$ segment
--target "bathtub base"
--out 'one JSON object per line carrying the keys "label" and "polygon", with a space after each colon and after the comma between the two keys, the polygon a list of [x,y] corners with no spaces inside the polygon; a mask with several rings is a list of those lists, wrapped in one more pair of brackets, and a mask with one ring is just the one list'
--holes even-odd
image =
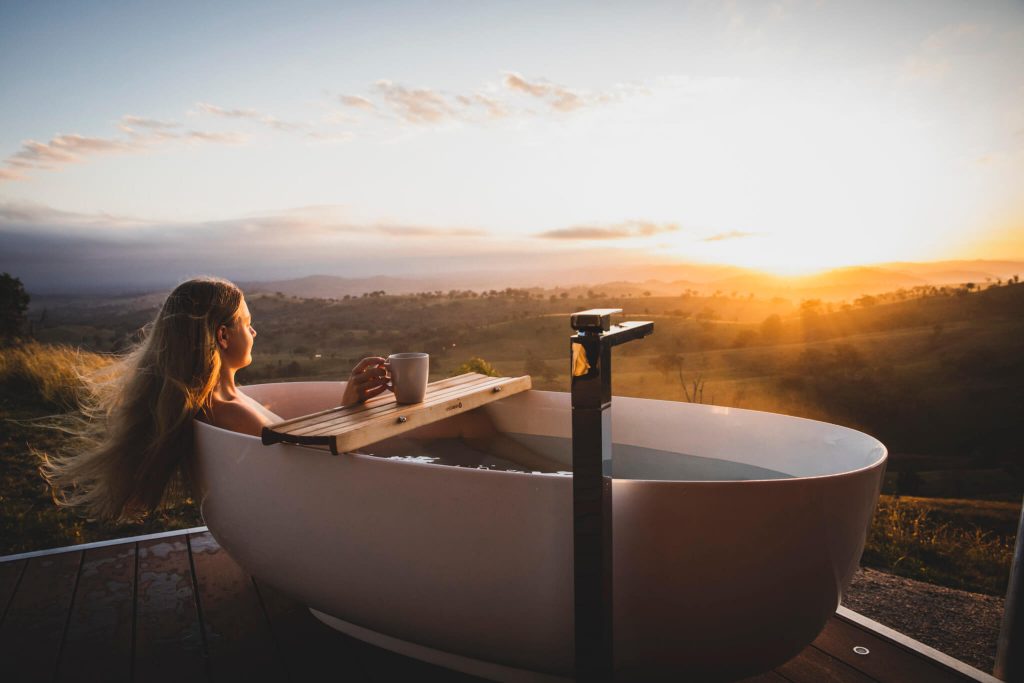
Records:
{"label": "bathtub base", "polygon": [[391,651],[397,654],[470,675],[502,683],[572,683],[573,679],[550,674],[521,669],[475,659],[443,651],[396,638],[351,623],[309,607],[314,617],[334,629],[371,645]]}

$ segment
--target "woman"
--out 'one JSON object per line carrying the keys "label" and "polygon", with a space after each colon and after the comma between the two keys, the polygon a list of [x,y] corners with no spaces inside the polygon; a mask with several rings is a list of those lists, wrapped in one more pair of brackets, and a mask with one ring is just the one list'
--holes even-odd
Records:
{"label": "woman", "polygon": [[[189,493],[193,459],[193,419],[200,419],[226,429],[259,436],[262,427],[281,418],[245,394],[235,383],[235,372],[251,363],[255,335],[250,312],[240,289],[227,280],[206,277],[183,282],[168,297],[138,347],[99,376],[83,378],[88,391],[82,402],[82,415],[68,431],[74,436],[73,455],[45,458],[40,471],[54,490],[54,499],[59,505],[80,506],[93,516],[124,521],[133,520]],[[356,364],[339,402],[350,406],[377,395],[389,388],[385,358],[370,357]]]}

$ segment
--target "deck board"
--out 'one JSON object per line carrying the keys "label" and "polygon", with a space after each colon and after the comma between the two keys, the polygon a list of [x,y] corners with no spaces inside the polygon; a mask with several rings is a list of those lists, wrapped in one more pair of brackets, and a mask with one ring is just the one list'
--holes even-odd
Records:
{"label": "deck board", "polygon": [[134,661],[134,681],[208,681],[205,651],[193,585],[191,566],[186,536],[139,542],[137,552],[138,582],[135,620],[136,626]]}
{"label": "deck board", "polygon": [[83,553],[78,551],[29,559],[21,581],[0,627],[0,661],[5,679],[20,682],[51,681],[54,677]]}
{"label": "deck board", "polygon": [[[136,540],[83,550],[69,549],[39,557],[0,561],[0,679],[18,681],[248,681],[315,680],[329,672],[330,679],[350,683],[390,683],[395,680],[434,683],[472,683],[480,679],[394,654],[337,632],[316,619],[304,605],[269,584],[247,575],[207,532],[201,529],[163,538]],[[929,657],[890,640],[869,627],[835,615],[812,645],[777,670],[746,679],[742,683],[948,683],[974,680]],[[868,647],[868,655],[855,654],[853,646]]]}
{"label": "deck board", "polygon": [[85,551],[60,659],[58,663],[57,681],[105,680],[113,683],[131,680],[131,663],[136,551],[134,543],[92,549]]}
{"label": "deck board", "polygon": [[872,683],[873,679],[855,668],[823,652],[812,645],[801,652],[798,656],[776,669],[776,672],[793,683],[819,683],[826,681],[841,683]]}
{"label": "deck board", "polygon": [[[904,656],[905,651],[872,634],[859,626],[834,617],[814,642],[815,646],[842,661],[871,676],[881,683],[899,683],[903,681],[927,681],[937,683],[952,683],[963,679],[959,676],[920,657]],[[853,649],[856,645],[866,647],[870,652],[865,655],[856,654]]]}
{"label": "deck board", "polygon": [[283,680],[283,672],[280,656],[274,644],[269,625],[251,578],[220,547],[208,531],[188,536],[198,590],[198,603],[202,617],[211,680]]}

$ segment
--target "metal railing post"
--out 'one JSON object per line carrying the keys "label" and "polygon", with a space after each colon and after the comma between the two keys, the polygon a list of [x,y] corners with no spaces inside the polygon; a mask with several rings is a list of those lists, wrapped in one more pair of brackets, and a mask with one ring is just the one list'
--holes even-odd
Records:
{"label": "metal railing post", "polygon": [[1009,683],[1024,683],[1024,603],[1024,537],[1024,503],[1022,503],[1022,513],[1018,528],[1008,587],[1004,607],[1004,612],[998,642],[996,661],[993,673],[996,677]]}

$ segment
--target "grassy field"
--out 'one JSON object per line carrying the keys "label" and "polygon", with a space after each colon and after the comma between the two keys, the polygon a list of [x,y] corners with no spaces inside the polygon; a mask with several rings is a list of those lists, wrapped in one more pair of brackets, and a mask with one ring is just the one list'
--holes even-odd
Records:
{"label": "grassy field", "polygon": [[[271,294],[249,297],[258,337],[252,366],[239,374],[242,383],[344,378],[357,358],[405,350],[430,351],[433,380],[450,375],[471,357],[483,357],[504,375],[532,374],[537,389],[567,390],[568,313],[597,305],[624,307],[629,318],[655,320],[655,335],[615,350],[614,394],[672,400],[688,400],[796,415],[850,426],[878,436],[891,449],[884,492],[864,556],[864,564],[912,577],[998,595],[1004,591],[1024,486],[1019,417],[1024,411],[1024,364],[1018,343],[1024,332],[1024,286],[1016,284],[977,291],[935,291],[916,297],[892,295],[845,306],[692,295],[615,300],[575,299],[519,290],[485,293],[439,292],[397,297],[378,295],[338,300],[302,299]],[[54,449],[57,436],[32,424],[38,417],[68,408],[76,386],[71,361],[97,366],[108,360],[77,349],[120,350],[153,314],[153,300],[142,306],[119,303],[51,310],[35,333],[50,345],[0,352],[0,554],[202,523],[194,505],[185,504],[141,525],[113,527],[56,509],[37,474],[34,450]]]}

